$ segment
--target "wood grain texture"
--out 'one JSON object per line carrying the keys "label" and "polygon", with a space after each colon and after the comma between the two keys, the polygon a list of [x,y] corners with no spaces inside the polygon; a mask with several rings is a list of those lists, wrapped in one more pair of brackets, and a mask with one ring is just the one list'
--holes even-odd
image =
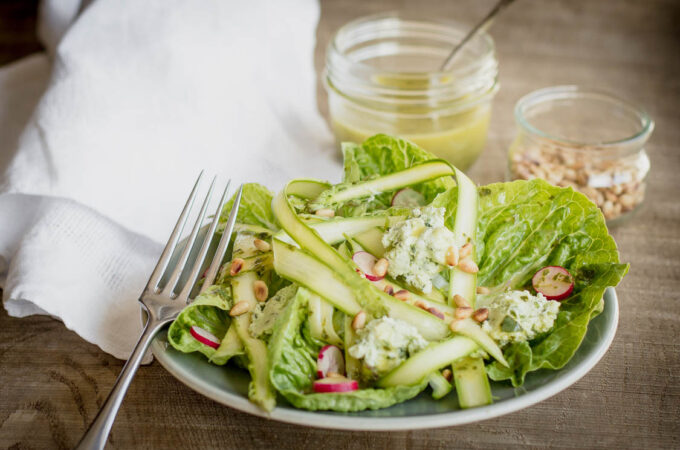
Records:
{"label": "wood grain texture", "polygon": [[[533,89],[556,84],[583,84],[612,90],[646,107],[658,125],[648,147],[652,165],[647,202],[635,219],[613,231],[624,261],[632,262],[631,271],[618,289],[621,310],[620,327],[611,349],[594,369],[571,388],[535,406],[507,416],[467,426],[415,432],[350,432],[319,430],[263,420],[229,409],[198,395],[173,378],[156,363],[139,371],[115,423],[109,448],[413,448],[680,448],[680,244],[680,150],[680,3],[671,1],[575,0],[518,0],[493,27],[500,63],[501,89],[496,99],[487,150],[471,174],[480,184],[500,180],[504,175],[505,152],[515,133],[512,109],[517,99]],[[123,365],[65,328],[61,323],[46,317],[9,318],[4,310],[0,314],[0,448],[72,448],[97,411]],[[483,14],[493,1],[381,1],[339,0],[323,2],[316,57],[317,70],[322,67],[325,46],[334,30],[352,17],[393,9],[405,9],[470,22]],[[4,63],[41,48],[34,37],[35,2],[0,1],[0,62]],[[324,96],[320,86],[320,109],[325,110]]]}

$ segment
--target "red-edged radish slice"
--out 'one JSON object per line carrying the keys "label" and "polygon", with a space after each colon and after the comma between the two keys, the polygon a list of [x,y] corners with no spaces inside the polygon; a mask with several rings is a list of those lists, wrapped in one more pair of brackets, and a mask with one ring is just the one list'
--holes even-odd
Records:
{"label": "red-edged radish slice", "polygon": [[391,205],[397,207],[406,207],[413,208],[425,205],[425,200],[424,196],[420,193],[410,188],[403,188],[394,194],[391,201]]}
{"label": "red-edged radish slice", "polygon": [[193,337],[200,342],[216,349],[220,346],[220,340],[210,332],[197,326],[193,326],[190,328],[190,332]]}
{"label": "red-edged radish slice", "polygon": [[334,376],[321,379],[314,382],[313,387],[314,391],[318,393],[334,393],[349,392],[358,390],[358,382],[341,376]]}
{"label": "red-edged radish slice", "polygon": [[374,268],[377,261],[376,257],[369,253],[364,251],[355,252],[352,258],[354,262],[363,273],[366,278],[371,281],[377,281],[382,280],[385,276],[378,276],[374,274]]}
{"label": "red-edged radish slice", "polygon": [[345,373],[345,366],[343,353],[336,345],[325,345],[320,351],[317,360],[317,374],[318,378],[325,378],[330,373],[341,374],[341,375]]}
{"label": "red-edged radish slice", "polygon": [[574,288],[574,280],[570,273],[564,268],[560,266],[547,266],[536,272],[532,279],[532,284],[535,290],[543,295],[550,300],[561,300],[567,298],[572,292]]}

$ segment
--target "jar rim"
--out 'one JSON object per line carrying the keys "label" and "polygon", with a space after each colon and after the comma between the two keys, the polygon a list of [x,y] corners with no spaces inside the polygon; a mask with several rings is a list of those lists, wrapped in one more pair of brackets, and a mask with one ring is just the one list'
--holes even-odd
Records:
{"label": "jar rim", "polygon": [[[574,85],[561,85],[536,90],[520,98],[516,104],[514,111],[515,119],[518,125],[537,138],[548,141],[555,145],[567,145],[561,150],[568,151],[581,152],[591,150],[614,150],[619,147],[640,149],[650,136],[654,128],[654,122],[646,111],[634,104],[618,96],[604,90]],[[587,99],[605,102],[626,110],[638,119],[640,124],[640,129],[632,135],[610,140],[572,140],[546,132],[533,124],[528,118],[526,114],[530,108],[556,101],[565,99],[574,100],[582,100]]]}
{"label": "jar rim", "polygon": [[[451,20],[441,19],[435,19],[423,16],[416,13],[407,13],[399,11],[388,11],[369,15],[357,18],[341,26],[334,34],[329,44],[329,48],[334,50],[350,64],[365,68],[368,71],[378,71],[375,67],[360,61],[359,62],[351,60],[346,56],[345,52],[338,47],[338,38],[361,25],[386,20],[393,19],[397,21],[419,23],[423,25],[432,25],[441,27],[450,30],[463,31],[464,27],[459,23]],[[487,47],[485,52],[479,56],[479,60],[495,53],[495,44],[491,36],[484,30],[479,30],[471,41],[477,40],[483,40]],[[455,64],[450,70],[444,71],[440,70],[421,72],[400,72],[385,70],[380,70],[381,73],[385,73],[398,75],[409,74],[426,74],[438,76],[446,76],[455,73]],[[455,45],[454,41],[451,46]]]}
{"label": "jar rim", "polygon": [[[352,101],[374,106],[378,109],[392,109],[396,106],[407,106],[424,104],[435,109],[450,109],[454,103],[459,110],[478,102],[480,98],[497,91],[498,64],[495,56],[494,40],[483,30],[467,45],[472,47],[468,63],[455,65],[450,70],[400,70],[392,68],[382,69],[365,61],[384,56],[398,58],[412,51],[407,40],[417,38],[420,45],[435,62],[441,53],[446,51],[449,43],[452,48],[465,34],[465,27],[453,21],[428,18],[412,13],[386,12],[362,17],[349,22],[338,29],[328,45],[325,76],[326,86],[333,86]],[[441,55],[442,63],[447,55]],[[356,53],[363,53],[358,59]]]}

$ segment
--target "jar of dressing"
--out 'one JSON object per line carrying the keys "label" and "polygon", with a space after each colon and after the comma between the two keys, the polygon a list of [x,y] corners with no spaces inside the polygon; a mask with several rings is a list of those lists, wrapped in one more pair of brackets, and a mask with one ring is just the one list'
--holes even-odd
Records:
{"label": "jar of dressing", "polygon": [[415,19],[392,13],[371,16],[348,23],[336,33],[327,50],[325,78],[331,123],[337,144],[346,141],[361,142],[369,136],[379,133],[396,135],[412,141],[463,170],[469,168],[483,150],[486,140],[493,98],[498,89],[498,67],[493,40],[482,31],[462,47],[451,70],[441,71],[440,67],[452,49],[466,34],[468,28],[446,21]]}

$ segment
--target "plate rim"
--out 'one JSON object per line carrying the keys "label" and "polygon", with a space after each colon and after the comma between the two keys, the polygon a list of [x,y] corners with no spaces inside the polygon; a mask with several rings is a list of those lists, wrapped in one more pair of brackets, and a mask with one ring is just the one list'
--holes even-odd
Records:
{"label": "plate rim", "polygon": [[[196,374],[182,370],[165,351],[163,342],[155,338],[150,349],[161,365],[175,378],[193,390],[214,401],[245,413],[276,421],[315,428],[360,431],[400,431],[436,428],[468,424],[497,417],[521,410],[547,399],[565,390],[586,375],[604,356],[612,343],[618,328],[619,316],[618,295],[613,287],[608,287],[602,298],[612,307],[612,325],[606,330],[594,351],[574,367],[563,377],[551,381],[536,389],[511,399],[481,407],[434,414],[400,417],[361,417],[338,414],[319,414],[318,412],[292,408],[275,407],[271,412],[266,412],[240,395],[219,389],[207,384]],[[611,301],[606,299],[609,292]]]}

